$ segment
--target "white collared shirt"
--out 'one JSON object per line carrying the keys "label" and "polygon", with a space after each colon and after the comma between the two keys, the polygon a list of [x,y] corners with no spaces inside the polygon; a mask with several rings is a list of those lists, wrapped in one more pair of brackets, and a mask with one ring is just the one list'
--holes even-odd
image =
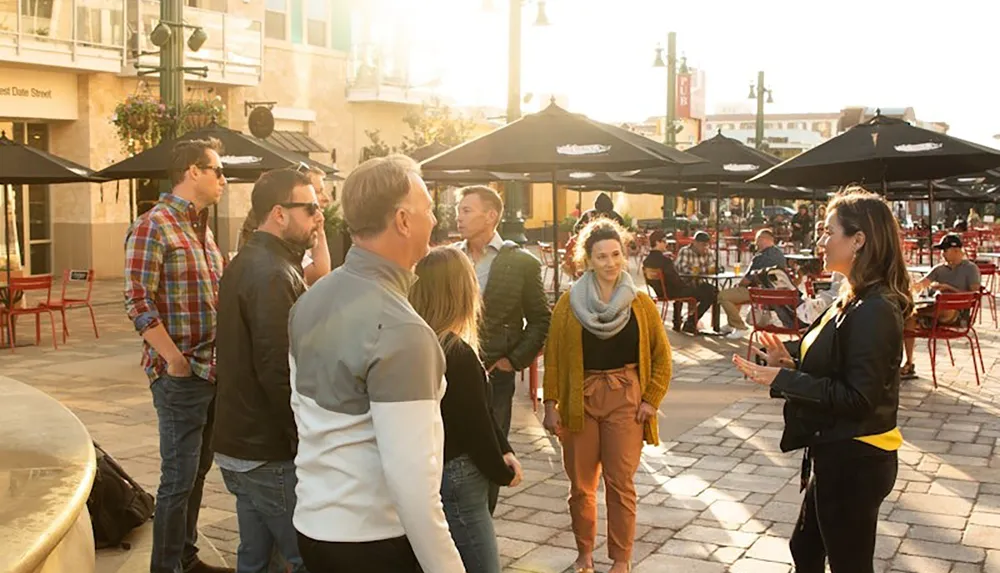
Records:
{"label": "white collared shirt", "polygon": [[[493,262],[503,246],[504,242],[499,233],[495,231],[493,237],[486,246],[482,255],[477,261],[470,256],[473,261],[479,285],[481,295],[485,292]],[[456,245],[469,256],[468,244],[468,240],[463,240]]]}

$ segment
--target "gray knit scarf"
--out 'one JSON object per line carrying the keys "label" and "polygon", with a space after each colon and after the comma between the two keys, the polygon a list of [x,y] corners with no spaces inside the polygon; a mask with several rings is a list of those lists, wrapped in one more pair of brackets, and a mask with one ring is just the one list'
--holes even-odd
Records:
{"label": "gray knit scarf", "polygon": [[576,317],[583,327],[599,338],[605,340],[614,336],[624,329],[631,317],[631,305],[636,296],[636,288],[632,279],[628,272],[622,272],[608,303],[602,302],[596,276],[592,270],[588,270],[571,287],[569,297],[571,307]]}

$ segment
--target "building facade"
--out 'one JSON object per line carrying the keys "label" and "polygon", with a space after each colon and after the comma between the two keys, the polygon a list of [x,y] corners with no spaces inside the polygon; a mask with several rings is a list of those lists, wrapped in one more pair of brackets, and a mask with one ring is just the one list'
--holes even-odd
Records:
{"label": "building facade", "polygon": [[[389,144],[398,144],[404,133],[403,115],[427,99],[428,93],[410,82],[404,46],[399,42],[387,44],[371,37],[377,10],[362,0],[185,0],[184,22],[203,28],[209,38],[197,52],[186,49],[184,65],[207,67],[206,77],[186,76],[186,99],[222,99],[230,128],[247,131],[247,113],[256,105],[270,106],[276,122],[271,142],[328,164],[334,162],[344,173],[356,165],[361,149],[370,142],[365,132],[376,129]],[[111,119],[117,104],[136,92],[159,93],[156,74],[141,76],[137,66],[158,66],[158,55],[148,36],[159,20],[159,0],[0,0],[0,130],[11,138],[99,170],[126,157]],[[99,279],[123,275],[124,238],[134,212],[130,181],[99,184],[37,185],[9,188],[22,268],[27,274],[58,273],[65,269],[94,269]],[[218,209],[218,238],[223,251],[234,250],[236,234],[249,208],[250,184],[230,184]]]}

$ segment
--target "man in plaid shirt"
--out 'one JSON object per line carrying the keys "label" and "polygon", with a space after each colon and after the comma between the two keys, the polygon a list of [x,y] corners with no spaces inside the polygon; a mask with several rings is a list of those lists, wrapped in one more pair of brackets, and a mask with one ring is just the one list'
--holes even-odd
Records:
{"label": "man in plaid shirt", "polygon": [[[699,231],[694,236],[692,243],[679,249],[677,255],[676,270],[681,275],[695,275],[712,274],[716,271],[714,258],[710,251],[710,236],[705,231]],[[689,314],[683,327],[685,331],[694,334],[698,333],[697,323],[700,318],[716,301],[717,291],[711,284],[692,278],[687,278],[688,286],[681,292],[669,294],[674,297],[685,297],[694,296],[698,301],[698,309],[696,315]]]}
{"label": "man in plaid shirt", "polygon": [[158,204],[137,219],[126,236],[125,299],[127,313],[143,340],[142,363],[148,377],[159,423],[161,475],[154,518],[150,573],[214,573],[234,570],[211,567],[198,558],[196,529],[205,476],[212,465],[211,435],[215,393],[215,345],[218,286],[223,268],[222,255],[207,224],[207,207],[219,203],[225,184],[217,141],[191,140],[175,144],[170,165],[173,192],[162,195]]}

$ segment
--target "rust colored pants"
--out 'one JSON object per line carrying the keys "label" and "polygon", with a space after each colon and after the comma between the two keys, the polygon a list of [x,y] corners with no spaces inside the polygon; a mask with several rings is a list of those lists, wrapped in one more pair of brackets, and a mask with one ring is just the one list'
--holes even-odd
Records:
{"label": "rust colored pants", "polygon": [[609,557],[614,561],[630,561],[634,539],[637,503],[634,476],[638,466],[643,442],[643,426],[635,420],[641,401],[641,392],[636,365],[630,365],[620,369],[604,371],[586,371],[584,383],[585,416],[583,429],[579,432],[561,431],[564,467],[571,483],[569,505],[577,548],[582,553],[593,553],[597,532],[597,510],[596,493],[599,479],[603,473],[608,514],[608,539]]}

